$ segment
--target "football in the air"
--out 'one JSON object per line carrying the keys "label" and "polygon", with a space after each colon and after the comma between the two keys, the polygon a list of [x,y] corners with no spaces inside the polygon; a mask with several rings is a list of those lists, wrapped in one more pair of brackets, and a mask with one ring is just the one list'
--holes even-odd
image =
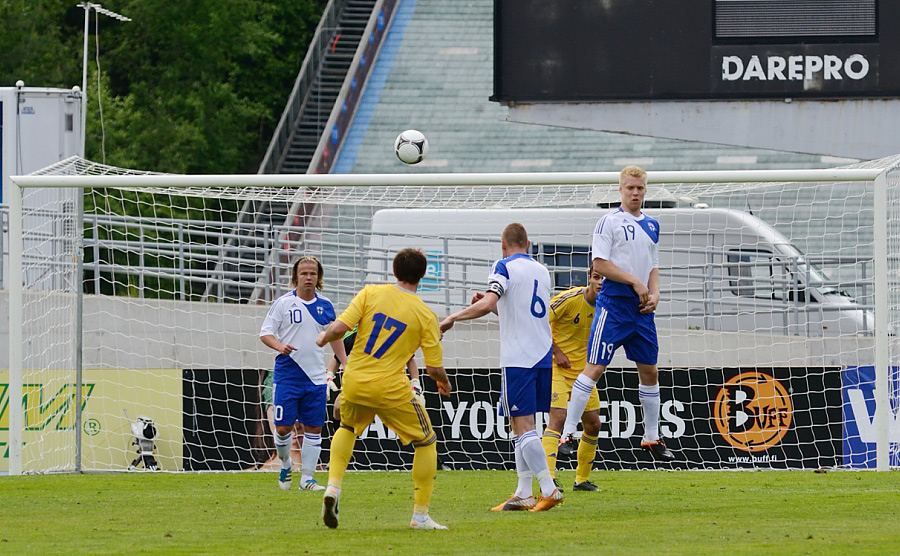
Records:
{"label": "football in the air", "polygon": [[427,155],[429,146],[428,141],[422,133],[416,130],[409,129],[399,134],[394,143],[395,152],[398,159],[407,164],[415,164],[422,161]]}

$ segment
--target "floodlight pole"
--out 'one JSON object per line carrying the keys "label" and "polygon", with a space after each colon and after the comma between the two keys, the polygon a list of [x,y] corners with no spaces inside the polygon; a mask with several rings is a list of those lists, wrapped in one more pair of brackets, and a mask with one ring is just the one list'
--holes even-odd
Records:
{"label": "floodlight pole", "polygon": [[[82,389],[83,379],[83,313],[84,215],[84,189],[75,189],[75,270],[74,287],[78,289],[75,293],[75,399],[75,448],[74,471],[77,473],[82,471],[82,423],[83,393]],[[83,48],[82,96],[81,117],[81,156],[86,157],[86,127],[88,106],[87,101],[88,55],[90,14],[91,10],[122,21],[132,21],[126,16],[107,10],[100,5],[85,1],[79,4],[85,12]]]}

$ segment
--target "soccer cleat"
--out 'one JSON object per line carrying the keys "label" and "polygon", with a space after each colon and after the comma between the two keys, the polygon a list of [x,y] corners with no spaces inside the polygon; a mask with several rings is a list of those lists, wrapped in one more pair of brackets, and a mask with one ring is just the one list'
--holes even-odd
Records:
{"label": "soccer cleat", "polygon": [[560,490],[560,492],[563,492],[563,489],[560,484],[558,480],[559,479],[554,478],[553,481],[554,484],[556,488]]}
{"label": "soccer cleat", "polygon": [[593,491],[593,492],[601,490],[597,485],[588,480],[580,483],[575,483],[573,487],[573,491]]}
{"label": "soccer cleat", "polygon": [[301,490],[320,491],[325,490],[325,487],[319,485],[315,479],[309,479],[301,484],[297,489]]}
{"label": "soccer cleat", "polygon": [[426,515],[424,520],[420,521],[414,517],[410,523],[410,527],[414,529],[421,530],[447,530],[448,527],[441,525],[434,521],[431,517]]}
{"label": "soccer cleat", "polygon": [[529,510],[532,512],[537,512],[546,511],[557,505],[562,503],[564,500],[563,494],[559,489],[555,489],[553,493],[550,496],[542,497],[537,501],[534,507]]}
{"label": "soccer cleat", "polygon": [[666,461],[673,461],[675,458],[674,454],[666,447],[662,439],[660,439],[653,442],[645,442],[641,444],[642,448],[648,451],[655,460]]}
{"label": "soccer cleat", "polygon": [[340,495],[336,488],[329,486],[325,491],[323,499],[323,520],[326,526],[330,528],[338,528],[339,499]]}
{"label": "soccer cleat", "polygon": [[558,446],[558,454],[568,457],[574,456],[577,454],[578,444],[578,440],[570,434],[568,434],[562,437]]}
{"label": "soccer cleat", "polygon": [[516,497],[513,493],[508,500],[495,507],[491,508],[491,511],[499,512],[502,511],[528,511],[535,507],[535,500],[533,496],[525,498]]}
{"label": "soccer cleat", "polygon": [[292,471],[289,467],[288,469],[282,468],[279,475],[279,488],[283,490],[290,490],[292,481],[291,477],[292,475]]}

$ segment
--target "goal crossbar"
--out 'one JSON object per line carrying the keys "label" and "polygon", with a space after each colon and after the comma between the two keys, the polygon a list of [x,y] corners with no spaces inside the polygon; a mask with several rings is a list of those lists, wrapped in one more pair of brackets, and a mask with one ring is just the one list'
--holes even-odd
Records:
{"label": "goal crossbar", "polygon": [[[577,184],[617,184],[619,172],[527,172],[521,173],[335,174],[298,174],[194,175],[154,174],[130,175],[34,175],[11,176],[11,180],[21,188],[70,188],[115,187],[139,188],[154,187],[188,188],[202,184],[208,187],[341,187],[370,186],[481,186]],[[839,168],[835,169],[746,170],[724,171],[648,171],[648,184],[682,183],[775,182],[857,181],[871,181],[886,170],[874,168]]]}

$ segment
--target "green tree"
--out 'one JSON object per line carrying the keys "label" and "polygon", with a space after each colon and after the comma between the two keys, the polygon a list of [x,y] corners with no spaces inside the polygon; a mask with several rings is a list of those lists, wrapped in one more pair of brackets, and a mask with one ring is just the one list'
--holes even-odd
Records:
{"label": "green tree", "polygon": [[[315,0],[300,1],[196,0],[180,3],[139,0],[128,0],[121,8],[134,21],[111,28],[111,48],[104,56],[110,79],[110,97],[122,100],[121,107],[107,118],[114,141],[108,162],[170,172],[199,173],[226,173],[255,172],[290,90],[323,7]],[[304,18],[287,27],[284,22],[292,17]],[[97,141],[96,129],[91,129],[91,144]],[[122,144],[126,136],[131,144]]]}
{"label": "green tree", "polygon": [[[324,7],[325,0],[191,0],[177,3],[159,0],[121,0],[103,6],[132,18],[131,22],[121,22],[92,12],[90,22],[88,99],[87,158],[139,169],[185,173],[230,173],[255,172],[263,156]],[[77,4],[52,0],[4,0],[0,3],[3,31],[0,35],[0,82],[10,85],[22,78],[27,85],[68,88],[80,83],[84,13]],[[100,67],[99,95],[95,60],[99,57]]]}
{"label": "green tree", "polygon": [[[326,0],[187,0],[180,2],[157,0],[112,0],[103,6],[133,19],[125,23],[91,11],[90,24],[86,158],[118,166],[146,170],[181,173],[255,173],[267,147],[325,5]],[[20,78],[29,86],[69,88],[82,82],[84,11],[74,0],[0,0],[0,53],[0,85],[11,86]],[[203,198],[159,197],[121,190],[106,192],[89,189],[84,197],[87,214],[138,215],[151,207],[155,218],[222,220],[221,231],[227,231],[238,207],[237,202]],[[88,269],[95,259],[121,269],[140,264],[178,266],[172,256],[142,255],[126,249],[105,248],[85,253]],[[111,226],[86,231],[92,239],[202,243],[206,238],[174,237],[170,232]],[[135,276],[113,270],[100,272],[98,293],[133,295],[136,287]],[[174,296],[178,290],[174,282],[151,278],[162,297]]]}
{"label": "green tree", "polygon": [[2,26],[0,39],[0,86],[13,86],[17,80],[23,80],[27,86],[69,88],[80,83],[83,33],[78,25],[78,9],[74,2],[60,2],[56,0],[2,0],[0,4],[0,19]]}

